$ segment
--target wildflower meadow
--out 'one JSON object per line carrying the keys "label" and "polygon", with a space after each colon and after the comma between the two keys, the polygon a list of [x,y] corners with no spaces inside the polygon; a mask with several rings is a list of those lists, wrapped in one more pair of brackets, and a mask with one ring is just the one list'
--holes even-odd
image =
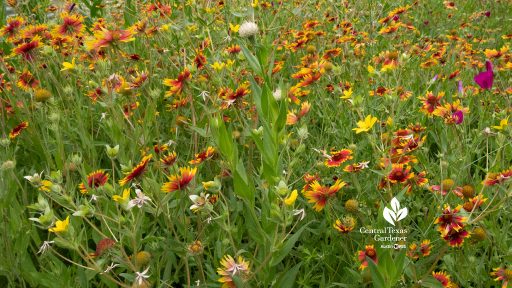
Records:
{"label": "wildflower meadow", "polygon": [[0,287],[380,287],[512,287],[512,27],[512,2],[508,0],[455,1],[399,0],[394,1],[358,0],[168,0],[82,1],[0,0]]}

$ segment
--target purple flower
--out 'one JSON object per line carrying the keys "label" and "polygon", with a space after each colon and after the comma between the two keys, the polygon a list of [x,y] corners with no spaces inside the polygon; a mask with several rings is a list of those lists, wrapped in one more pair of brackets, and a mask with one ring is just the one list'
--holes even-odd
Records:
{"label": "purple flower", "polygon": [[464,115],[462,111],[460,110],[455,111],[452,115],[452,119],[456,122],[454,123],[457,124],[457,125],[462,123],[464,118]]}
{"label": "purple flower", "polygon": [[458,83],[458,92],[462,95],[464,95],[464,89],[463,84],[461,80],[459,80]]}
{"label": "purple flower", "polygon": [[486,62],[486,71],[482,72],[478,74],[474,77],[474,81],[483,89],[491,89],[493,84],[493,80],[494,76],[492,63],[488,60]]}

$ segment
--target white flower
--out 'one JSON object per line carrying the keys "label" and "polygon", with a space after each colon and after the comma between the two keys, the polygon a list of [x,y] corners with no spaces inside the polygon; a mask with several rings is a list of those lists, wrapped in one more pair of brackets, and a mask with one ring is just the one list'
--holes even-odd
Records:
{"label": "white flower", "polygon": [[195,212],[199,210],[205,206],[208,202],[208,199],[210,195],[208,194],[201,193],[200,195],[190,195],[189,197],[190,199],[194,204],[190,206],[190,211],[191,209],[194,213]]}
{"label": "white flower", "polygon": [[112,261],[111,265],[108,266],[103,273],[108,273],[116,267],[120,265],[118,264],[114,264]]}
{"label": "white flower", "polygon": [[135,191],[137,195],[137,197],[129,201],[128,206],[127,204],[127,209],[130,209],[137,205],[138,208],[142,208],[142,207],[146,202],[147,201],[151,201],[151,199],[144,194],[142,192],[140,189],[136,189]]}
{"label": "white flower", "polygon": [[135,282],[137,282],[139,286],[143,284],[146,281],[144,280],[150,277],[147,273],[148,272],[150,267],[147,268],[147,269],[142,272],[135,272],[136,274]]}
{"label": "white flower", "polygon": [[202,97],[204,102],[206,102],[206,100],[210,95],[208,91],[202,91],[199,96]]}
{"label": "white flower", "polygon": [[257,24],[254,22],[244,22],[240,27],[238,32],[241,38],[242,37],[248,37],[253,36],[257,34],[259,29],[258,28]]}
{"label": "white flower", "polygon": [[40,183],[42,179],[42,176],[43,172],[42,172],[39,174],[36,173],[32,176],[24,176],[25,179],[29,181],[29,182],[33,184],[36,183]]}
{"label": "white flower", "polygon": [[283,97],[281,89],[277,89],[273,92],[273,96],[276,101],[280,101]]}
{"label": "white flower", "polygon": [[358,165],[362,168],[360,169],[365,169],[369,167],[368,165],[370,161],[367,161],[363,162],[359,162],[359,163]]}
{"label": "white flower", "polygon": [[304,208],[298,210],[297,209],[292,211],[294,216],[299,216],[299,220],[302,221],[305,217],[306,214]]}
{"label": "white flower", "polygon": [[37,253],[37,254],[41,254],[45,252],[50,248],[51,248],[51,244],[55,243],[53,242],[55,241],[44,241],[39,250]]}

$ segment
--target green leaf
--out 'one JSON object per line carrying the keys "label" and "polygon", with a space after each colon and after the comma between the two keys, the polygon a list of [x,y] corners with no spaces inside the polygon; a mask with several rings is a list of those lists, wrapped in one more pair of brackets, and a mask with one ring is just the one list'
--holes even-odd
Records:
{"label": "green leaf", "polygon": [[378,266],[373,261],[371,258],[367,257],[367,261],[369,265],[370,270],[372,279],[372,282],[376,288],[388,288],[385,283],[384,278],[380,271],[379,270]]}
{"label": "green leaf", "polygon": [[294,234],[283,244],[279,248],[273,256],[270,262],[271,267],[276,265],[280,263],[290,252],[301,235],[305,229],[311,222],[309,222],[301,228]]}
{"label": "green leaf", "polygon": [[240,42],[240,46],[243,53],[248,62],[252,69],[256,74],[261,75],[262,73],[262,68],[257,58],[241,43]]}
{"label": "green leaf", "polygon": [[427,278],[423,279],[422,278],[421,285],[422,287],[437,288],[441,288],[443,287],[441,283],[436,279],[432,276],[429,275]]}
{"label": "green leaf", "polygon": [[300,262],[292,268],[286,271],[281,273],[281,275],[278,280],[274,287],[286,288],[290,288],[295,287],[295,280],[300,268],[303,264]]}

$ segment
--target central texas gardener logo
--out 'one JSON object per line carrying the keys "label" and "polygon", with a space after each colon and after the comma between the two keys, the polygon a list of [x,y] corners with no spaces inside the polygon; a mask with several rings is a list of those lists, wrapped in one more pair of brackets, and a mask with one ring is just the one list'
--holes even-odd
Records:
{"label": "central texas gardener logo", "polygon": [[398,200],[394,197],[391,201],[391,210],[387,207],[384,208],[383,215],[386,221],[390,223],[391,225],[395,226],[395,223],[398,222],[403,219],[408,215],[408,209],[405,207],[401,209],[400,208],[400,204]]}

